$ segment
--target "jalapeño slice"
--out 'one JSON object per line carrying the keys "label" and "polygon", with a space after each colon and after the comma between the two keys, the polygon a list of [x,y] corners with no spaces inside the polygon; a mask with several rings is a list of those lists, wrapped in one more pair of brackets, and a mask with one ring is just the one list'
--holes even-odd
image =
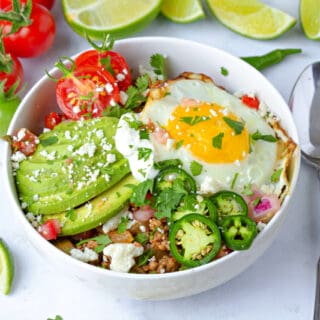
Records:
{"label": "jalape\u00f1o slice", "polygon": [[171,253],[178,262],[187,267],[194,267],[208,263],[216,256],[221,246],[221,238],[219,228],[208,218],[199,214],[189,214],[176,221],[173,225],[169,235]]}
{"label": "jalape\u00f1o slice", "polygon": [[228,248],[234,250],[243,250],[248,249],[251,245],[253,240],[257,234],[257,230],[255,222],[248,217],[243,215],[235,215],[229,216],[224,218],[221,225],[222,229],[222,235]]}
{"label": "jalape\u00f1o slice", "polygon": [[180,168],[172,166],[169,166],[160,171],[160,172],[156,178],[155,179],[155,183],[154,190],[156,194],[158,194],[165,189],[170,188],[172,188],[173,184],[174,181],[177,180],[182,182],[185,189],[187,191],[190,193],[195,193],[196,191],[196,184],[194,180],[187,172]]}
{"label": "jalape\u00f1o slice", "polygon": [[179,219],[188,214],[194,213],[203,215],[209,218],[213,221],[216,221],[217,217],[217,212],[216,208],[212,202],[209,198],[198,197],[195,195],[192,194],[184,196],[179,206],[176,210],[176,211],[172,216],[173,221],[175,221]]}
{"label": "jalape\u00f1o slice", "polygon": [[242,215],[247,216],[248,212],[248,208],[246,203],[242,196],[234,192],[230,191],[221,191],[216,193],[212,196],[210,198],[213,203],[217,209],[217,211],[219,222],[221,222],[221,219],[227,216],[238,215]]}

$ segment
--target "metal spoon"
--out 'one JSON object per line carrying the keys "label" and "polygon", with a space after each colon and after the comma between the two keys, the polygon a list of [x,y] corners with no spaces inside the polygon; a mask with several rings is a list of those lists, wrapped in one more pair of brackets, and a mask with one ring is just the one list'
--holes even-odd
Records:
{"label": "metal spoon", "polygon": [[[302,156],[307,163],[317,169],[319,180],[320,178],[320,61],[307,66],[302,72],[295,83],[289,102],[289,105],[298,130],[301,152]],[[320,258],[317,265],[316,293],[314,309],[314,320],[320,320]]]}

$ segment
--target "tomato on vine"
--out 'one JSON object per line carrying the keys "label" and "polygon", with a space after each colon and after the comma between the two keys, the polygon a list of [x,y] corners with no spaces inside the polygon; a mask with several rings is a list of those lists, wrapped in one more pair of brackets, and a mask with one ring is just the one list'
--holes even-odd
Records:
{"label": "tomato on vine", "polygon": [[120,100],[120,95],[119,90],[112,76],[106,70],[93,66],[89,66],[80,68],[76,68],[74,61],[69,58],[65,57],[69,62],[69,68],[65,65],[61,59],[55,65],[65,74],[61,78],[57,80],[56,89],[56,96],[58,105],[65,115],[68,118],[76,120],[83,118],[99,117],[103,115],[103,111],[110,106],[115,106]]}
{"label": "tomato on vine", "polygon": [[12,0],[12,4],[4,7],[0,13],[0,27],[2,30],[4,45],[6,52],[11,53],[16,56],[21,57],[35,57],[47,51],[52,45],[55,37],[56,29],[54,20],[50,12],[44,6],[34,3],[30,0],[26,2],[23,0]]}

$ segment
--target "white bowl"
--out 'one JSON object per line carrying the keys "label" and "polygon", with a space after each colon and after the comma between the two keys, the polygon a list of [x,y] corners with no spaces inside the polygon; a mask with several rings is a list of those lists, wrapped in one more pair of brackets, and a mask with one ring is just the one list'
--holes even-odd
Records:
{"label": "white bowl", "polygon": [[[86,282],[88,286],[97,286],[103,288],[116,296],[153,300],[172,299],[192,295],[215,287],[229,280],[239,274],[256,260],[273,241],[288,211],[287,207],[292,195],[287,196],[280,210],[273,218],[263,231],[259,233],[249,250],[234,252],[220,259],[197,268],[172,273],[155,275],[125,274],[102,269],[80,262],[57,249],[47,241],[43,239],[27,220],[19,204],[13,179],[11,174],[10,157],[11,152],[9,146],[5,150],[6,167],[5,172],[5,189],[14,209],[13,213],[19,220],[24,227],[27,236],[45,259],[51,264],[56,266],[61,272],[70,274]],[[286,103],[278,92],[263,75],[241,60],[227,53],[212,47],[197,43],[174,38],[152,37],[144,37],[118,41],[114,49],[120,52],[127,58],[130,67],[137,69],[140,64],[148,65],[150,56],[155,53],[161,53],[168,56],[170,76],[174,77],[184,71],[200,72],[208,75],[230,92],[241,90],[248,92],[254,91],[279,117],[283,126],[291,137],[297,142],[298,138],[294,123]],[[41,78],[25,97],[18,109],[10,125],[9,132],[12,133],[19,128],[26,127],[37,133],[42,131],[44,116],[56,107],[55,98],[55,83],[46,77]],[[291,195],[295,187],[300,165],[300,155],[298,149],[293,160],[291,179]],[[228,76],[221,75],[221,67],[225,67],[229,72]],[[57,74],[58,70],[54,69],[51,73]]]}

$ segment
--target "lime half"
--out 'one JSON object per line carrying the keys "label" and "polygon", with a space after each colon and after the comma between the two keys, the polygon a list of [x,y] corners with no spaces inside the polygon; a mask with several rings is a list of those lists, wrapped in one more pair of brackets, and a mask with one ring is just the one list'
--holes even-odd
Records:
{"label": "lime half", "polygon": [[8,248],[3,241],[3,240],[0,239],[0,291],[4,293],[5,294],[9,294],[10,291],[13,278],[14,271],[14,267],[13,260]]}
{"label": "lime half", "polygon": [[296,19],[286,13],[275,8],[270,7],[257,0],[206,0],[208,6],[214,15],[225,25],[232,30],[245,36],[257,39],[270,39],[277,38],[296,24]]}
{"label": "lime half", "polygon": [[202,5],[200,0],[164,0],[161,9],[162,14],[169,19],[175,22],[180,23],[188,23],[204,18],[205,16]]}
{"label": "lime half", "polygon": [[94,39],[102,40],[107,32],[115,38],[121,38],[138,31],[146,26],[158,15],[161,6],[162,0],[98,0],[62,0],[62,6],[65,18],[69,25],[78,33],[83,36],[87,35]]}
{"label": "lime half", "polygon": [[300,3],[300,15],[302,27],[304,32],[307,37],[313,40],[320,40],[320,1],[318,0],[301,0]]}

